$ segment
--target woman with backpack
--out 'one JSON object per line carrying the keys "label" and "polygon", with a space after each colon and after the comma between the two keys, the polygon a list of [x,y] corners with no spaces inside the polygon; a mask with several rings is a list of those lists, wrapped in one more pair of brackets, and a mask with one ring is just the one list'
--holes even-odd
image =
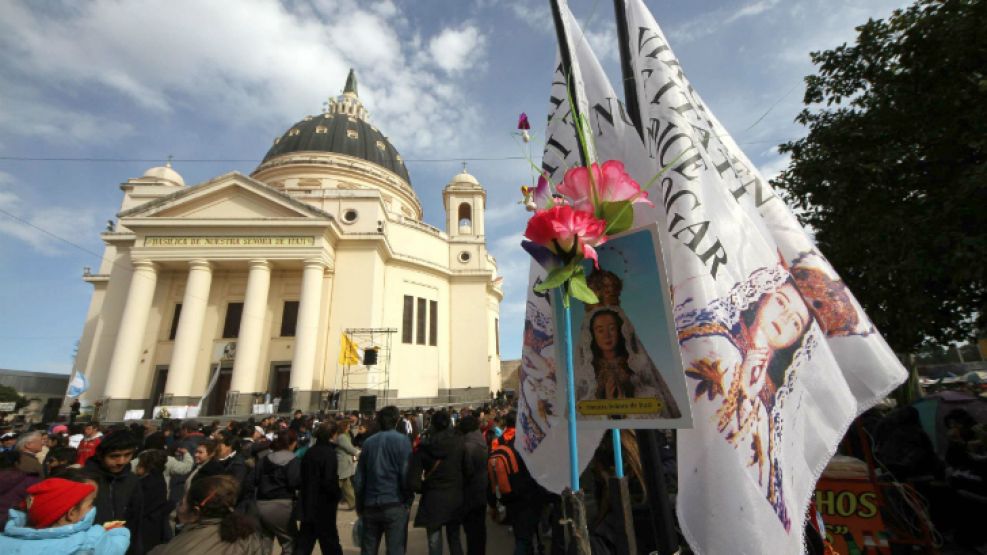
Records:
{"label": "woman with backpack", "polygon": [[298,445],[297,433],[289,428],[278,433],[271,445],[271,453],[258,461],[255,471],[256,503],[261,525],[269,543],[272,537],[276,537],[282,549],[282,553],[291,553],[297,529],[294,517],[294,503],[296,492],[301,484],[301,468],[300,459],[296,458],[294,452]]}

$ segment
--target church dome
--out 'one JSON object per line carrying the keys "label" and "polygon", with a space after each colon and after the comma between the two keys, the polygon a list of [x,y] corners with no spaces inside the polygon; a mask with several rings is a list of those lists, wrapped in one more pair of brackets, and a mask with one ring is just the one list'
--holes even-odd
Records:
{"label": "church dome", "polygon": [[143,174],[144,177],[154,178],[173,183],[174,185],[184,186],[185,184],[183,177],[171,167],[170,161],[164,166],[152,167]]}
{"label": "church dome", "polygon": [[454,176],[448,184],[449,187],[464,187],[471,188],[480,187],[478,180],[470,174],[464,168],[462,172]]}
{"label": "church dome", "polygon": [[366,120],[367,113],[358,97],[355,73],[350,69],[344,93],[329,102],[326,112],[319,115],[306,117],[292,126],[278,138],[263,158],[262,165],[279,156],[296,152],[311,151],[336,153],[363,159],[383,167],[410,183],[409,175],[401,157],[388,138]]}

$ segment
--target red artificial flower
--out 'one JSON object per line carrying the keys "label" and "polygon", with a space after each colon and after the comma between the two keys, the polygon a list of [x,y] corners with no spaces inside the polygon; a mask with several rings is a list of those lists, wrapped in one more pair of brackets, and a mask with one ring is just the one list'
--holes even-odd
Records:
{"label": "red artificial flower", "polygon": [[567,261],[575,255],[591,259],[598,267],[598,258],[594,247],[601,245],[606,241],[606,222],[593,216],[592,213],[579,210],[567,205],[558,205],[546,210],[540,210],[529,220],[524,237],[535,243],[543,246]]}

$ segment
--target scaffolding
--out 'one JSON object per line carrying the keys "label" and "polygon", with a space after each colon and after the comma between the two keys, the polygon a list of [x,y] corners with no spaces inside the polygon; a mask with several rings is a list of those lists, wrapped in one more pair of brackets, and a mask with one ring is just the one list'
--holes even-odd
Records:
{"label": "scaffolding", "polygon": [[[343,332],[356,344],[360,357],[360,362],[356,364],[347,364],[343,366],[342,375],[340,408],[348,408],[350,399],[355,395],[357,399],[364,395],[377,395],[377,406],[387,406],[389,394],[389,370],[393,335],[398,332],[396,328],[348,328]],[[376,364],[363,364],[368,361],[366,352],[376,350]]]}

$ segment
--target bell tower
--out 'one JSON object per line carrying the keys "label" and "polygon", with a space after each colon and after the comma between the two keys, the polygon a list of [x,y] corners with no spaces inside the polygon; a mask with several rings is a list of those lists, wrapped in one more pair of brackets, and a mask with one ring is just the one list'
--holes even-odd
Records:
{"label": "bell tower", "polygon": [[452,178],[443,191],[444,204],[447,216],[446,231],[450,238],[463,240],[472,239],[483,240],[484,234],[484,216],[486,193],[475,177],[466,172],[465,163],[463,171]]}

